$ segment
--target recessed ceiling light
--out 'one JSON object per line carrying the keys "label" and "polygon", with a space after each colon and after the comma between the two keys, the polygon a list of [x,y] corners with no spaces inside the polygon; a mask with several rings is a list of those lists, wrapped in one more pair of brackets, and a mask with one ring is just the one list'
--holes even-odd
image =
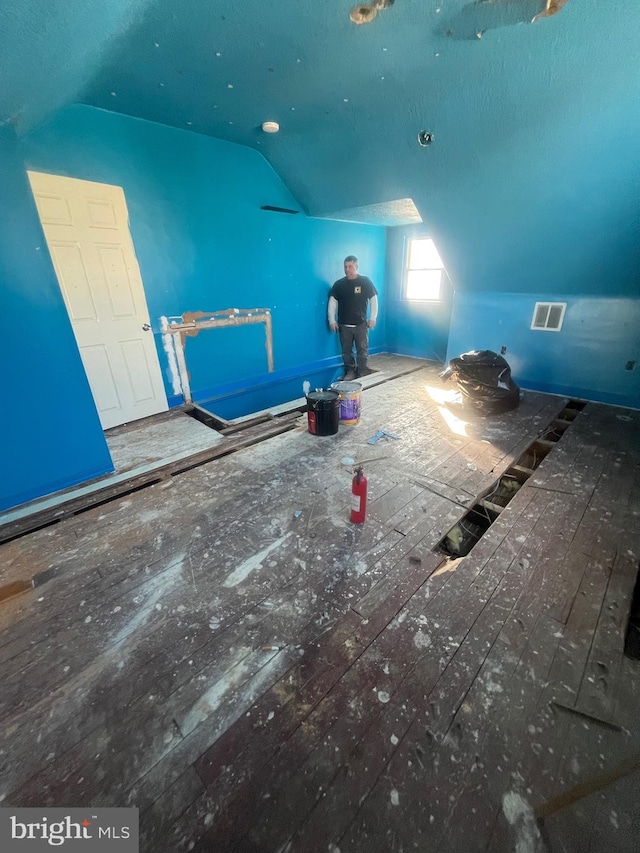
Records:
{"label": "recessed ceiling light", "polygon": [[265,121],[262,125],[262,130],[266,133],[277,133],[280,128],[278,123],[274,121]]}

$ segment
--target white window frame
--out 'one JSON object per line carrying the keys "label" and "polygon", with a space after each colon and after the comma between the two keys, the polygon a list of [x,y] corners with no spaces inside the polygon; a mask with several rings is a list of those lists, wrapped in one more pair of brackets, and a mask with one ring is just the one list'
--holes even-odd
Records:
{"label": "white window frame", "polygon": [[[442,301],[442,294],[443,274],[445,271],[444,263],[441,267],[413,268],[409,266],[411,254],[411,243],[415,241],[431,240],[437,253],[437,247],[433,238],[427,235],[421,235],[408,238],[406,241],[404,259],[403,284],[403,299],[408,301],[415,302],[434,304]],[[409,272],[414,271],[436,271],[437,269],[440,273],[440,279],[437,297],[419,297],[409,296],[407,292]]]}
{"label": "white window frame", "polygon": [[[567,304],[566,302],[536,302],[534,306],[531,322],[530,329],[536,331],[559,332],[562,330]],[[543,307],[547,309],[546,323],[548,322],[549,316],[552,308],[557,307],[561,307],[561,312],[557,327],[552,327],[535,325],[535,321],[540,307]]]}

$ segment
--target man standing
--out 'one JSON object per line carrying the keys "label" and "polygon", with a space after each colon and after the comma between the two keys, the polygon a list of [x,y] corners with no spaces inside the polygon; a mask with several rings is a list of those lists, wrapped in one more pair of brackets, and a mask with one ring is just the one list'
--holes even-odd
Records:
{"label": "man standing", "polygon": [[[350,254],[344,261],[345,277],[335,282],[331,288],[328,306],[328,321],[332,331],[339,331],[345,372],[343,380],[351,380],[371,374],[367,364],[368,354],[368,329],[376,326],[378,303],[377,292],[369,277],[358,275],[358,259]],[[370,303],[370,315],[367,322],[367,307]],[[356,360],[353,354],[354,343],[356,351]],[[336,323],[336,306],[339,311]]]}

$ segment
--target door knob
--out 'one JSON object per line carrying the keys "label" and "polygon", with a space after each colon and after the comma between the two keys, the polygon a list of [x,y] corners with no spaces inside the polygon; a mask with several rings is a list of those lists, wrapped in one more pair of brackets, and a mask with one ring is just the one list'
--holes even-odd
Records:
{"label": "door knob", "polygon": [[142,329],[145,331],[149,331],[151,328],[151,326],[147,323],[146,323],[142,325]]}

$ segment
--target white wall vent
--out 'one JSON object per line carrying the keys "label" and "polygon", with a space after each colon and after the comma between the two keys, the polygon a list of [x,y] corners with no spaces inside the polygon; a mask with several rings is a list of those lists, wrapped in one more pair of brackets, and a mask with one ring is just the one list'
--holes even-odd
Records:
{"label": "white wall vent", "polygon": [[566,308],[568,303],[554,303],[536,302],[534,309],[531,325],[531,330],[542,330],[559,332],[561,330]]}

